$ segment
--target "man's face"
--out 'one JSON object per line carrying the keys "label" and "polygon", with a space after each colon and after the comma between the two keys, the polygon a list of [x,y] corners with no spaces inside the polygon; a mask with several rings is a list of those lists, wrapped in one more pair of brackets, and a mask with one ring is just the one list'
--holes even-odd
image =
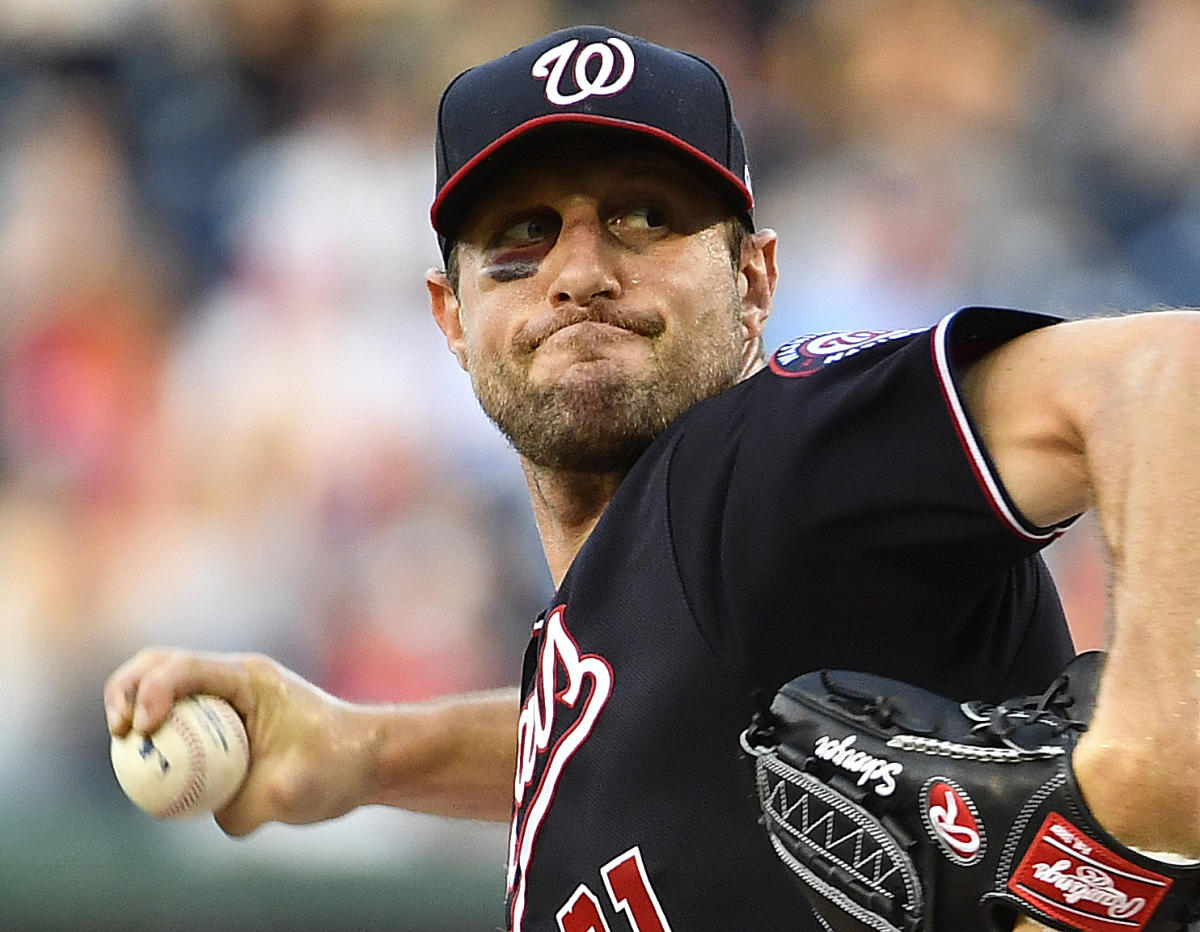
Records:
{"label": "man's face", "polygon": [[485,410],[529,463],[543,467],[583,472],[623,471],[668,424],[698,400],[715,395],[737,381],[745,365],[748,335],[743,323],[739,277],[730,255],[726,210],[710,186],[658,151],[605,137],[585,136],[565,139],[523,160],[475,205],[459,237],[458,315],[447,332]]}

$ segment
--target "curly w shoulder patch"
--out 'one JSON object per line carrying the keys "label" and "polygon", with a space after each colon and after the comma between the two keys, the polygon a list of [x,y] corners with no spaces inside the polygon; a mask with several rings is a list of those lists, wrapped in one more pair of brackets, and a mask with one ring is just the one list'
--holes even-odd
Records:
{"label": "curly w shoulder patch", "polygon": [[773,354],[769,362],[771,370],[778,375],[795,378],[811,375],[827,366],[877,346],[924,332],[920,330],[891,330],[887,331],[857,330],[812,334],[796,338],[785,343]]}

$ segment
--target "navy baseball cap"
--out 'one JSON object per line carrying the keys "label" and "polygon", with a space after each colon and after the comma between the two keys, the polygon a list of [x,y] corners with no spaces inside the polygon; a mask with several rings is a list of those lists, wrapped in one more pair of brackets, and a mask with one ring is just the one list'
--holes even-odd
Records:
{"label": "navy baseball cap", "polygon": [[580,26],[561,30],[496,59],[462,72],[444,90],[438,107],[436,143],[436,194],[430,216],[444,256],[489,174],[505,163],[500,154],[510,154],[515,144],[551,127],[598,127],[634,133],[658,141],[710,177],[716,188],[729,195],[732,207],[750,217],[753,207],[753,194],[742,132],[734,117],[730,95],[722,75],[705,59],[598,26]]}

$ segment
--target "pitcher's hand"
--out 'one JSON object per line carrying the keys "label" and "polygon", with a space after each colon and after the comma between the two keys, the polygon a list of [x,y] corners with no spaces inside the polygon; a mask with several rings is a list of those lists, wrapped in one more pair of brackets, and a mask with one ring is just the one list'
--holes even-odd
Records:
{"label": "pitcher's hand", "polygon": [[104,686],[104,704],[110,733],[120,737],[131,729],[149,735],[165,721],[176,699],[201,692],[219,696],[230,702],[245,722],[250,744],[250,768],[241,790],[225,808],[215,814],[218,825],[230,835],[245,836],[269,820],[297,824],[315,822],[343,815],[363,802],[370,771],[370,732],[348,703],[338,700],[271,659],[260,655],[201,653],[181,650],[154,648],[141,651],[113,672]]}

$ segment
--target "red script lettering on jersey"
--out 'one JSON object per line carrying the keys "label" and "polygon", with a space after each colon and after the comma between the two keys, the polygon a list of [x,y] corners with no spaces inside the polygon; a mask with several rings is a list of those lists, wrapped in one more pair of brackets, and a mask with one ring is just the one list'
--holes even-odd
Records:
{"label": "red script lettering on jersey", "polygon": [[[514,793],[515,812],[509,839],[508,886],[511,896],[511,929],[520,932],[524,916],[527,872],[537,837],[550,806],[564,767],[589,737],[612,692],[612,669],[602,656],[581,654],[565,625],[565,606],[559,606],[546,618],[534,688],[522,708],[518,722],[517,765]],[[574,713],[574,720],[551,745],[557,713],[567,709]],[[533,786],[541,762],[541,779]]]}

